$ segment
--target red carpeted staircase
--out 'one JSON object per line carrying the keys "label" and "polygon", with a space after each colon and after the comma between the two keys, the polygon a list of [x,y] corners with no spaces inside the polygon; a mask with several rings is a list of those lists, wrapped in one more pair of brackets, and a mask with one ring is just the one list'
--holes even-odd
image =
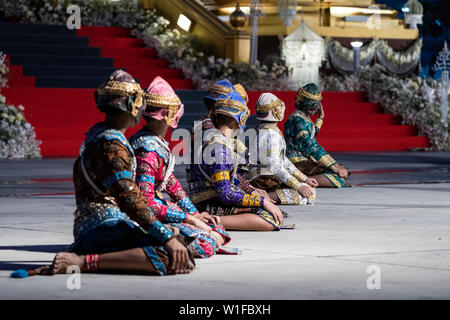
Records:
{"label": "red carpeted staircase", "polygon": [[[363,92],[322,92],[323,99],[322,102],[325,113],[324,123],[318,136],[319,143],[328,151],[404,151],[414,148],[420,148],[429,146],[427,137],[416,136],[416,129],[412,126],[404,125],[400,125],[397,117],[391,114],[382,114],[378,104],[367,102]],[[286,106],[286,117],[295,110],[294,103],[296,92],[272,92],[285,102]],[[259,96],[263,92],[249,92],[249,106],[254,113],[254,106]],[[283,131],[283,123],[280,127]]]}
{"label": "red carpeted staircase", "polygon": [[[154,49],[144,48],[141,40],[131,37],[129,29],[112,27],[83,27],[75,32],[70,31],[61,26],[26,26],[15,24],[9,24],[9,28],[0,28],[0,48],[9,54],[8,58],[11,62],[9,82],[9,87],[1,90],[10,104],[25,106],[26,117],[36,129],[38,139],[43,141],[41,148],[43,156],[76,156],[84,134],[94,123],[103,119],[103,115],[95,108],[93,96],[94,88],[99,86],[115,68],[123,68],[140,81],[144,89],[155,76],[159,75],[166,79],[177,91],[185,105],[185,114],[180,123],[180,127],[189,129],[194,120],[204,113],[202,98],[205,92],[192,90],[192,81],[183,78],[180,70],[168,68],[168,62],[158,58]],[[349,93],[325,92],[323,103],[326,115],[324,124],[319,136],[319,142],[329,151],[394,151],[428,146],[428,138],[415,136],[416,132],[413,127],[400,125],[393,115],[381,114],[378,105],[366,102],[363,93]],[[292,112],[295,92],[275,92],[287,105],[286,115]],[[35,32],[36,39],[42,39],[34,44],[20,43],[10,43],[25,41],[30,32]],[[253,106],[261,92],[249,92],[249,106],[254,114]],[[140,125],[127,132],[128,136],[140,129]],[[254,127],[256,121],[250,118],[248,127]],[[54,31],[55,36],[53,40],[48,34]],[[54,39],[58,40],[58,45],[53,44]]]}
{"label": "red carpeted staircase", "polygon": [[176,89],[193,89],[192,81],[188,79],[184,79],[180,69],[176,69],[168,68],[168,63],[165,59],[158,59],[156,50],[152,48],[145,48],[143,41],[130,35],[130,29],[118,27],[105,27],[85,26],[76,32],[77,36],[89,37],[89,45],[93,47],[100,47],[102,51],[101,56],[107,58],[113,58],[113,62],[114,68],[124,69],[140,81],[142,87],[144,88],[158,75],[165,79]]}
{"label": "red carpeted staircase", "polygon": [[[53,33],[70,48],[81,51],[79,43],[73,44],[73,37],[86,39],[87,47],[100,48],[100,57],[93,54],[89,56],[61,54],[57,52],[37,55],[32,53],[25,54],[21,51],[14,51],[18,43],[11,44],[10,35],[14,35],[16,42],[34,30],[27,30],[25,25],[2,23],[6,27],[0,29],[0,47],[14,52],[6,57],[10,64],[9,85],[0,92],[6,97],[7,103],[24,106],[26,118],[36,128],[37,138],[43,142],[41,146],[42,155],[47,157],[62,156],[75,156],[83,139],[83,135],[95,122],[104,120],[104,116],[96,109],[94,101],[94,88],[99,86],[114,69],[121,68],[131,73],[141,84],[144,89],[158,74],[163,77],[176,89],[193,89],[192,80],[182,78],[181,70],[169,68],[167,60],[159,59],[154,49],[145,48],[141,40],[130,36],[130,29],[111,27],[83,27],[73,35],[66,29],[56,26],[46,26],[45,33],[38,30],[42,25],[36,25],[35,35],[44,37],[48,32]],[[24,69],[32,73],[35,69],[39,71],[36,76],[24,76]],[[126,132],[129,137],[142,126],[138,126]],[[2,46],[2,36],[8,39],[7,45]],[[46,46],[37,43],[39,51]],[[57,74],[58,69],[68,72]],[[53,47],[54,43],[48,43],[48,47]],[[18,65],[15,59],[24,65]],[[98,59],[93,62],[87,59]],[[28,51],[33,52],[33,46]],[[100,61],[103,65],[99,69]],[[107,65],[110,59],[111,65]]]}

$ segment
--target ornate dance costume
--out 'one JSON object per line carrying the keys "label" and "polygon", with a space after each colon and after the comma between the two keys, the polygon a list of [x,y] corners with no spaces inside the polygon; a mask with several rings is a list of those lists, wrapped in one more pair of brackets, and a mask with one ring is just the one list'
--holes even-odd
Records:
{"label": "ornate dance costume", "polygon": [[336,174],[329,168],[337,162],[324,150],[324,149],[317,141],[317,136],[323,123],[322,119],[318,118],[314,124],[311,118],[305,113],[314,108],[319,109],[321,98],[320,90],[313,84],[309,84],[299,90],[296,97],[296,110],[289,116],[285,124],[285,137],[287,146],[286,155],[300,171],[309,176],[321,174],[324,176],[337,188],[344,186],[345,180]]}
{"label": "ornate dance costume", "polygon": [[[242,85],[238,84],[234,86],[228,79],[221,79],[209,88],[208,93],[204,98],[204,102],[208,109],[209,110],[213,109],[215,104],[219,98],[224,96],[234,91],[236,91],[247,104],[248,100],[248,96]],[[191,131],[191,148],[192,152],[191,163],[195,163],[195,159],[194,155],[200,151],[195,149],[195,145],[194,142],[195,134],[201,135],[204,142],[205,133],[211,129],[216,129],[211,119],[206,116],[202,116],[196,121],[195,121]],[[248,171],[248,165],[244,159],[247,159],[246,153],[247,149],[245,145],[237,138],[233,140],[235,153],[243,154],[241,163],[239,164],[238,171],[241,169]],[[252,193],[255,189],[251,187],[250,182],[237,172],[236,176],[239,181],[239,186],[245,193]],[[186,172],[189,177],[190,167],[187,165]]]}
{"label": "ornate dance costume", "polygon": [[[155,215],[161,222],[170,224],[179,228],[183,235],[197,238],[190,245],[197,257],[207,258],[214,254],[219,248],[219,241],[211,234],[190,225],[186,224],[189,215],[199,214],[197,209],[183,190],[179,182],[173,173],[175,162],[174,156],[172,155],[167,142],[152,134],[144,127],[130,139],[132,147],[136,154],[137,164],[137,172],[136,181],[150,208]],[[175,129],[182,114],[177,111],[183,108],[181,102],[169,84],[158,76],[147,89],[146,97],[147,109],[153,108],[152,114],[145,111],[143,116],[156,117],[155,105],[163,105],[159,97],[164,98],[164,104],[168,109],[171,97],[176,107],[171,116],[166,116],[165,121]],[[223,235],[229,243],[230,237],[220,225],[212,229]],[[168,194],[171,201],[164,199],[163,192]],[[164,107],[160,107],[160,112],[164,112]],[[156,103],[157,99],[161,103]]]}
{"label": "ornate dance costume", "polygon": [[[75,241],[72,245],[70,250],[78,254],[102,253],[118,251],[141,247],[160,275],[166,274],[169,261],[168,254],[163,246],[166,242],[174,236],[173,232],[160,222],[149,209],[145,200],[134,181],[136,165],[136,161],[132,147],[121,131],[109,127],[106,123],[102,122],[92,127],[86,134],[86,138],[80,149],[80,156],[74,164],[74,180],[77,208],[75,212],[74,231]],[[124,109],[131,113],[138,123],[141,116],[141,109],[144,103],[142,99],[143,94],[142,90],[132,77],[120,70],[113,73],[109,80],[96,91],[96,102],[100,110],[106,110],[110,108]]]}
{"label": "ornate dance costume", "polygon": [[277,123],[283,120],[285,108],[284,103],[274,95],[270,93],[263,93],[259,98],[255,107],[257,119],[261,121],[257,128],[258,136],[258,165],[252,167],[247,176],[252,186],[271,192],[275,191],[282,205],[283,204],[304,204],[308,203],[308,199],[301,197],[297,191],[300,186],[308,184],[303,183],[308,177],[295,167],[285,155],[286,149],[286,144],[282,133],[279,129]]}
{"label": "ornate dance costume", "polygon": [[[242,213],[254,213],[274,226],[278,231],[279,225],[271,214],[262,209],[264,198],[260,196],[251,195],[248,191],[252,191],[245,179],[240,180],[236,173],[238,164],[246,161],[236,152],[234,144],[232,140],[224,136],[219,130],[214,128],[207,131],[202,148],[198,151],[203,155],[201,164],[192,163],[189,168],[187,176],[190,198],[200,210],[204,210],[216,215],[232,215]],[[232,92],[227,95],[221,96],[216,103],[215,113],[221,113],[233,117],[242,128],[249,114],[249,110],[246,106],[244,101],[237,92]]]}

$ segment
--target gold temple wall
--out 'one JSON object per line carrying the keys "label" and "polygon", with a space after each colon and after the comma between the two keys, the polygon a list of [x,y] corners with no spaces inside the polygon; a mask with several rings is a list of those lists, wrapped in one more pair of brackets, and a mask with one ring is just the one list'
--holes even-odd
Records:
{"label": "gold temple wall", "polygon": [[[419,30],[407,29],[403,20],[396,19],[397,11],[389,9],[380,4],[380,29],[368,29],[366,22],[355,22],[343,21],[342,17],[349,15],[370,15],[367,8],[375,2],[371,0],[350,0],[328,1],[301,0],[297,1],[298,5],[297,16],[292,22],[292,26],[284,26],[283,22],[278,16],[277,0],[262,0],[264,16],[258,19],[258,36],[274,36],[279,37],[288,35],[294,31],[300,24],[302,17],[313,31],[324,38],[345,38],[366,39],[370,38],[389,39],[412,40],[417,39]],[[219,20],[218,16],[228,17],[235,9],[236,0],[216,0],[214,5],[209,7],[210,11],[194,0],[140,0],[140,4],[147,8],[154,8],[162,15],[170,21],[172,26],[176,27],[179,14],[183,12],[193,23],[190,33],[194,34],[205,44],[209,47],[215,56],[229,58],[235,63],[248,62],[250,53],[250,34],[251,30],[249,18],[241,31],[237,31],[227,22]],[[250,0],[239,1],[243,11],[248,11]]]}
{"label": "gold temple wall", "polygon": [[[170,21],[172,26],[177,26],[177,21],[180,14],[181,13],[188,17],[192,22],[190,33],[197,36],[202,42],[207,45],[215,56],[230,58],[233,63],[248,62],[250,49],[250,35],[244,31],[237,31],[228,24],[221,21],[213,14],[206,10],[194,0],[141,0],[140,3],[146,8],[154,8],[163,16]],[[186,31],[177,28],[182,32]]]}

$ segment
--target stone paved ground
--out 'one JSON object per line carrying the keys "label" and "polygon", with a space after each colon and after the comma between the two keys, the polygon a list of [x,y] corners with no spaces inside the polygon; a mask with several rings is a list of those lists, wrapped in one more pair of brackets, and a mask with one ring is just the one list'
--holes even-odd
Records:
{"label": "stone paved ground", "polygon": [[[264,233],[248,232],[231,232],[232,240],[230,246],[239,248],[241,254],[236,256],[219,255],[207,260],[198,260],[197,268],[192,274],[166,277],[102,274],[81,274],[81,290],[68,290],[66,284],[69,275],[20,279],[9,279],[11,270],[52,262],[55,253],[62,250],[72,242],[72,216],[74,201],[71,174],[73,159],[49,159],[38,161],[0,162],[0,299],[273,299],[450,299],[450,153],[411,153],[355,154],[343,153],[334,156],[354,172],[348,181],[354,186],[338,190],[321,188],[318,192],[319,202],[312,206],[286,206],[282,208],[291,215],[287,222],[296,224],[298,229]],[[368,270],[379,270],[381,288],[369,290],[367,286]],[[183,177],[183,167],[176,170],[179,177]]]}

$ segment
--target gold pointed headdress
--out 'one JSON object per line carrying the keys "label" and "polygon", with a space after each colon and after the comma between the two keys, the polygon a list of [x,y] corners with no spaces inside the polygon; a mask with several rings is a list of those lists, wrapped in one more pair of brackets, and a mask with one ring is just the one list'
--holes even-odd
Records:
{"label": "gold pointed headdress", "polygon": [[246,103],[248,103],[248,95],[245,89],[240,83],[234,85],[235,91],[237,91],[242,98],[245,102]]}
{"label": "gold pointed headdress", "polygon": [[[270,93],[262,93],[255,106],[255,111],[260,114],[263,113],[272,113],[273,120],[280,121],[283,119],[285,106],[282,100],[281,100],[274,95]],[[269,117],[270,119],[270,114],[263,119],[257,116],[257,118],[261,120],[265,120],[270,121],[265,118]],[[263,100],[268,100],[269,98],[270,102],[263,104]]]}
{"label": "gold pointed headdress", "polygon": [[140,110],[143,105],[143,98],[144,92],[139,84],[135,80],[131,75],[124,71],[119,69],[112,73],[108,80],[101,87],[96,90],[96,94],[100,96],[104,95],[119,96],[125,97],[134,96],[134,98],[131,102],[132,111],[130,111],[132,115],[136,118],[140,114]]}
{"label": "gold pointed headdress", "polygon": [[[305,99],[310,99],[314,101],[321,101],[322,97],[321,92],[320,92],[315,84],[311,83],[306,85],[298,90],[297,94],[295,98],[295,104],[298,105],[302,103]],[[308,90],[312,91],[314,92],[309,92]]]}
{"label": "gold pointed headdress", "polygon": [[[166,122],[169,126],[177,122],[177,114],[180,118],[179,112],[183,112],[180,108],[182,107],[181,101],[173,89],[168,82],[161,77],[157,76],[152,82],[147,89],[145,95],[145,101],[148,107],[154,107],[158,108],[167,109],[168,111],[167,115],[163,116]],[[144,115],[149,114],[148,112],[144,112]]]}
{"label": "gold pointed headdress", "polygon": [[250,114],[250,111],[241,96],[235,91],[229,94],[224,98],[220,98],[216,100],[215,106],[215,110],[214,112],[223,114],[228,115],[234,118],[243,129],[247,120]]}

